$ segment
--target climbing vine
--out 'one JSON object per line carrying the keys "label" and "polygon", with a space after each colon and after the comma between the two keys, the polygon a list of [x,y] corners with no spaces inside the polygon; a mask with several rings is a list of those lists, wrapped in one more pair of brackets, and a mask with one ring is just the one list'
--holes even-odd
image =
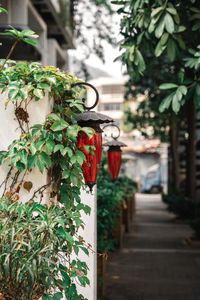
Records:
{"label": "climbing vine", "polygon": [[[4,60],[0,61],[0,91],[2,95],[1,99],[5,104],[5,109],[12,109],[16,123],[17,138],[11,142],[7,149],[0,152],[0,160],[1,168],[8,168],[7,176],[1,184],[2,197],[0,201],[0,295],[1,299],[15,299],[19,300],[36,299],[52,299],[57,300],[62,299],[64,295],[68,300],[85,299],[77,290],[77,284],[84,286],[90,283],[87,276],[88,266],[77,258],[80,250],[88,255],[91,246],[87,244],[79,234],[79,229],[84,227],[80,212],[90,213],[90,208],[81,203],[80,192],[83,182],[81,166],[85,158],[84,153],[77,148],[76,142],[79,131],[83,131],[90,136],[94,132],[89,128],[81,128],[77,123],[76,116],[83,111],[83,96],[85,92],[84,88],[72,86],[80,80],[54,67],[48,66],[43,67],[38,63],[17,62],[10,60],[10,55]],[[49,113],[42,123],[31,124],[31,120],[34,113],[32,104],[40,106],[42,101],[46,101],[49,106]],[[36,37],[32,31],[20,33],[14,29],[9,29],[10,35],[15,38],[14,45],[21,40],[33,45],[32,39]],[[34,183],[26,178],[34,170],[48,174],[48,181],[39,187],[35,188]],[[21,202],[21,193],[25,189],[28,193],[26,204]],[[44,192],[48,200],[46,204],[43,198]],[[1,8],[0,13],[5,11]]]}

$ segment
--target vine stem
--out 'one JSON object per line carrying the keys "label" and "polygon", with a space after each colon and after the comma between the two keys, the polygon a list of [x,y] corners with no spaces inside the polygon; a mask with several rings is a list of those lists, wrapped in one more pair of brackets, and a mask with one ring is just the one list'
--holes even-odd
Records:
{"label": "vine stem", "polygon": [[[22,124],[21,123],[19,118],[15,112],[15,114],[16,118],[19,124],[19,126],[21,130],[22,133],[26,133],[26,131],[24,129]],[[19,106],[18,105],[16,102],[15,109],[16,110],[18,109],[16,108],[20,108],[20,103]]]}
{"label": "vine stem", "polygon": [[3,194],[1,195],[4,195],[7,187],[7,183],[9,179],[13,169],[13,167],[10,167],[10,168],[4,181],[0,184],[0,189],[5,183]]}
{"label": "vine stem", "polygon": [[30,201],[34,199],[38,193],[43,193],[51,184],[51,182],[48,183],[42,186],[35,191],[32,196],[29,200]]}
{"label": "vine stem", "polygon": [[3,63],[0,67],[0,70],[1,72],[7,62],[8,60],[11,56],[13,52],[20,40],[19,38],[17,39],[16,39],[12,46],[11,47],[11,48],[6,58]]}

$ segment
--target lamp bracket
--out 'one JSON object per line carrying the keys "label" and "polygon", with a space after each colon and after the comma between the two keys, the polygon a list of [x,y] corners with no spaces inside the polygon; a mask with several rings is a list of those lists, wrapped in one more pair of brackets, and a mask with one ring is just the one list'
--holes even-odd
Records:
{"label": "lamp bracket", "polygon": [[111,137],[115,140],[117,140],[119,137],[121,132],[119,127],[115,124],[107,124],[109,125],[105,125],[103,128],[103,130],[108,127],[114,127],[118,129],[118,133],[117,136],[114,136],[112,132],[111,135]]}
{"label": "lamp bracket", "polygon": [[[89,107],[84,104],[84,108],[87,110],[91,110],[91,109],[95,108],[99,101],[99,94],[97,90],[92,84],[85,82],[79,82],[72,84],[72,87],[79,86],[87,86],[93,89],[95,93],[96,97],[95,102],[92,106]],[[87,100],[83,98],[82,100],[85,101]]]}

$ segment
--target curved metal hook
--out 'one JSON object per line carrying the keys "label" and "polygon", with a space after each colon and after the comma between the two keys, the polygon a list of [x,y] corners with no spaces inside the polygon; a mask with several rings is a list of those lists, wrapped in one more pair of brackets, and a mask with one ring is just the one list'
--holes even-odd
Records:
{"label": "curved metal hook", "polygon": [[115,140],[117,140],[119,137],[121,132],[119,127],[115,124],[107,124],[109,125],[105,125],[103,128],[103,130],[108,127],[114,127],[118,129],[118,135],[116,136],[113,135],[113,133],[111,133],[111,137]]}
{"label": "curved metal hook", "polygon": [[[72,87],[76,86],[80,86],[83,85],[88,86],[93,89],[96,95],[96,99],[94,104],[92,106],[88,107],[84,104],[84,108],[88,110],[90,110],[94,108],[98,104],[99,100],[99,94],[97,90],[92,84],[85,82],[79,82],[72,84]],[[87,100],[85,99],[83,98],[83,100]]]}

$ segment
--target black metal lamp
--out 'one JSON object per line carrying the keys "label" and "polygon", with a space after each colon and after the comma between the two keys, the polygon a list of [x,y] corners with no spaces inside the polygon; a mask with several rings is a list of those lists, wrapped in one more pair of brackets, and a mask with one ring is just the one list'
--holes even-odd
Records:
{"label": "black metal lamp", "polygon": [[[72,85],[74,86],[87,86],[93,89],[96,95],[95,104],[89,107],[84,104],[85,111],[79,114],[77,118],[78,124],[82,127],[89,127],[95,130],[96,133],[90,139],[85,132],[81,131],[78,136],[77,142],[78,148],[82,150],[86,157],[86,159],[82,166],[85,182],[89,187],[91,192],[93,187],[96,183],[96,180],[101,159],[102,153],[102,134],[103,130],[100,127],[101,124],[114,122],[111,118],[103,114],[98,113],[94,111],[90,111],[98,104],[99,98],[99,94],[96,88],[92,85],[88,83],[84,82],[79,82]],[[94,152],[88,151],[86,146],[94,146],[95,148]]]}

